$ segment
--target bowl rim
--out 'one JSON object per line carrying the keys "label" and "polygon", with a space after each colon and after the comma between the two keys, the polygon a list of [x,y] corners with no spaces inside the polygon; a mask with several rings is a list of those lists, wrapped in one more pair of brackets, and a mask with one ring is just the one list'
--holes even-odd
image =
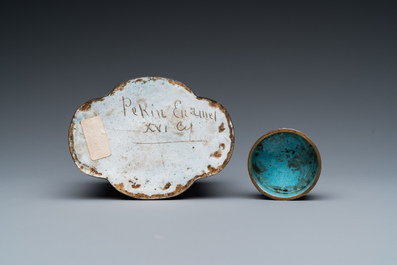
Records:
{"label": "bowl rim", "polygon": [[[258,139],[252,147],[249,154],[248,159],[248,169],[250,178],[254,185],[258,190],[260,192],[266,196],[272,199],[279,200],[293,200],[301,197],[309,193],[313,189],[317,182],[321,173],[322,166],[321,157],[317,147],[310,138],[303,133],[295,129],[289,128],[280,128],[271,131],[267,133]],[[287,132],[291,133],[296,134],[304,138],[315,150],[318,161],[318,168],[317,173],[315,179],[309,188],[303,192],[297,195],[289,197],[281,197],[270,194],[263,190],[257,183],[253,176],[252,171],[251,164],[251,160],[253,152],[259,143],[269,136],[279,133],[284,133],[282,132]]]}

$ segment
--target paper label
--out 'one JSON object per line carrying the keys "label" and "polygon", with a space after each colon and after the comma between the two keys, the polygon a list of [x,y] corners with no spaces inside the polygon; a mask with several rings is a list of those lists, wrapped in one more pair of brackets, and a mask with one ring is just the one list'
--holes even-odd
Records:
{"label": "paper label", "polygon": [[109,143],[102,120],[100,116],[96,116],[91,118],[80,121],[88,148],[89,153],[92,160],[98,160],[110,156],[111,154]]}

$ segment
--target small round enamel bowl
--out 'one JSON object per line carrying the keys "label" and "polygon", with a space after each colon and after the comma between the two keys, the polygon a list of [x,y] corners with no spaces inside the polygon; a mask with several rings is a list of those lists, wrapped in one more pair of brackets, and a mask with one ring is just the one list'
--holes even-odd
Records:
{"label": "small round enamel bowl", "polygon": [[321,170],[321,159],[317,148],[313,142],[304,134],[296,130],[283,128],[272,131],[266,134],[256,141],[250,152],[248,160],[248,168],[251,180],[257,189],[262,193],[268,197],[279,200],[292,200],[303,196],[310,192],[317,182],[319,178]]}

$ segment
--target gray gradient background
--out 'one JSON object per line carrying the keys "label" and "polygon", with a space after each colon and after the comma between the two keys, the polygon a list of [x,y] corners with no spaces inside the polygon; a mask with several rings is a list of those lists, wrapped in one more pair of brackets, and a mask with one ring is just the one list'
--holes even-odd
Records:
{"label": "gray gradient background", "polygon": [[[396,160],[397,10],[392,1],[339,1],[296,1],[230,2],[223,4],[185,1],[181,3],[127,2],[69,3],[32,3],[3,4],[1,12],[1,65],[0,264],[258,264],[397,264]],[[117,192],[105,181],[84,175],[73,164],[67,145],[67,132],[73,113],[80,104],[90,99],[106,95],[119,83],[139,76],[164,76],[183,82],[198,95],[219,101],[228,109],[235,127],[235,151],[227,167],[218,175],[197,182],[185,193],[173,199],[146,201],[131,199]],[[289,202],[268,200],[257,191],[250,181],[246,164],[250,148],[261,135],[280,127],[294,128],[306,133],[316,144],[323,159],[323,170],[316,187],[302,199]]]}

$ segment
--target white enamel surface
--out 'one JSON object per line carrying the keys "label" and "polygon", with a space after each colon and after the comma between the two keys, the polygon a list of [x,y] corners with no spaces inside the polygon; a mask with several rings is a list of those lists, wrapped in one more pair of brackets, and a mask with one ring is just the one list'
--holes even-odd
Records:
{"label": "white enamel surface", "polygon": [[[74,148],[77,159],[76,163],[85,173],[89,173],[87,167],[94,167],[101,177],[108,179],[113,185],[123,184],[123,188],[129,193],[151,195],[174,193],[178,185],[185,186],[189,181],[197,176],[212,175],[211,170],[223,168],[226,159],[230,158],[230,153],[233,146],[233,130],[230,120],[226,116],[224,109],[205,99],[201,99],[177,83],[161,78],[141,78],[140,81],[131,80],[127,83],[122,91],[117,91],[112,95],[106,96],[103,101],[92,102],[90,109],[86,111],[78,110],[75,115],[73,128]],[[89,155],[84,136],[81,128],[80,121],[97,115],[101,116],[108,138],[112,155],[96,161],[92,161]]]}

